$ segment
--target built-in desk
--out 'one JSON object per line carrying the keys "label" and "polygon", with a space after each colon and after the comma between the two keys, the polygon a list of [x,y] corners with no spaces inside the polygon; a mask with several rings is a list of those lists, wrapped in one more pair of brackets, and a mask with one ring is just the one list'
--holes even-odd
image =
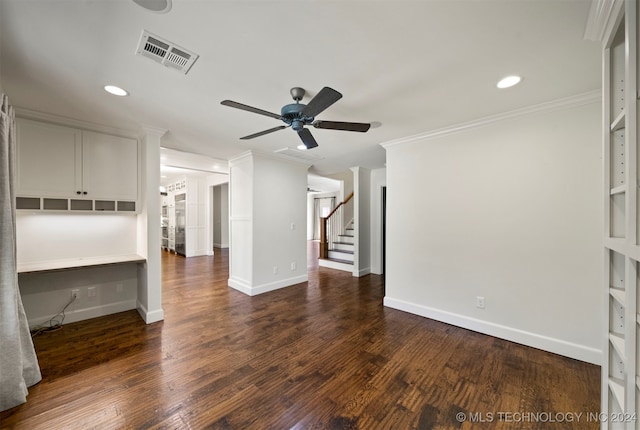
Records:
{"label": "built-in desk", "polygon": [[29,273],[55,271],[70,269],[109,265],[127,263],[143,263],[147,260],[139,255],[133,253],[128,255],[105,256],[93,257],[88,257],[68,259],[42,261],[23,263],[18,263],[17,266],[18,273]]}

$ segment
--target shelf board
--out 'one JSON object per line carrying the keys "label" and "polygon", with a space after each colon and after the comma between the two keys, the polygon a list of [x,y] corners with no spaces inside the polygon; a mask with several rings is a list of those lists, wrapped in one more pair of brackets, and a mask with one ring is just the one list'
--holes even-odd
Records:
{"label": "shelf board", "polygon": [[611,296],[623,306],[625,306],[625,294],[624,290],[619,289],[611,287],[609,290]]}
{"label": "shelf board", "polygon": [[623,337],[619,335],[610,332],[609,337],[610,341],[613,346],[618,353],[618,354],[624,363],[625,361],[625,342]]}
{"label": "shelf board", "polygon": [[610,195],[613,195],[622,194],[626,192],[627,188],[625,184],[618,186],[610,189]]}
{"label": "shelf board", "polygon": [[624,407],[624,382],[616,378],[609,377],[608,384],[621,410],[625,410]]}
{"label": "shelf board", "polygon": [[17,267],[19,273],[45,272],[52,271],[97,266],[128,263],[142,263],[146,261],[145,257],[135,254],[129,255],[120,255],[92,257],[74,258],[59,260],[40,261],[28,262],[18,262]]}
{"label": "shelf board", "polygon": [[623,109],[616,117],[611,124],[610,128],[612,133],[613,132],[626,128],[625,127],[625,110]]}
{"label": "shelf board", "polygon": [[609,237],[604,239],[604,246],[609,249],[624,255],[628,254],[627,249],[626,239],[624,238]]}

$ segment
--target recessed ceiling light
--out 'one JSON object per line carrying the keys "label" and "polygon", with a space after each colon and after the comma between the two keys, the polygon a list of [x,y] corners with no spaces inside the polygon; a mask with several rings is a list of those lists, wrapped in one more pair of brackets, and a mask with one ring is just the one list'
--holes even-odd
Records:
{"label": "recessed ceiling light", "polygon": [[129,93],[125,90],[119,87],[111,85],[105,85],[103,89],[111,94],[118,96],[127,96]]}
{"label": "recessed ceiling light", "polygon": [[497,87],[501,89],[508,88],[513,86],[521,82],[522,78],[519,76],[514,75],[512,76],[508,76],[504,78],[497,83]]}
{"label": "recessed ceiling light", "polygon": [[132,0],[137,4],[142,7],[150,11],[160,13],[165,13],[171,10],[172,4],[172,0]]}
{"label": "recessed ceiling light", "polygon": [[302,150],[307,150],[307,147],[303,144],[301,144],[297,146],[297,149]]}

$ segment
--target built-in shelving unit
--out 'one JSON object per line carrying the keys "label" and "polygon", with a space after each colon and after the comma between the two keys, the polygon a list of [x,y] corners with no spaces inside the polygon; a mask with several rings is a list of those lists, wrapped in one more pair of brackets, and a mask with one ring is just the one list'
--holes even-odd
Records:
{"label": "built-in shelving unit", "polygon": [[640,424],[636,418],[640,403],[640,366],[638,362],[640,341],[640,316],[638,312],[638,263],[640,259],[638,190],[639,178],[638,174],[637,109],[637,5],[635,0],[614,0],[609,30],[605,36],[603,53],[604,69],[604,122],[603,126],[604,134],[604,236],[605,254],[604,275],[604,291],[606,295],[606,330],[603,341],[604,347],[602,374],[602,411],[605,417],[624,418],[602,420],[601,429],[640,429]]}

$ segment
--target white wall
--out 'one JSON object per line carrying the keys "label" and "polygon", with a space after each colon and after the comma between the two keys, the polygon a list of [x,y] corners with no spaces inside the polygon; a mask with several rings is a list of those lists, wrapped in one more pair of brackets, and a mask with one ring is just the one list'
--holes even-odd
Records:
{"label": "white wall", "polygon": [[17,258],[20,263],[27,263],[88,257],[98,257],[108,255],[128,255],[137,253],[137,223],[135,215],[109,214],[51,213],[18,211],[16,220],[17,240]]}
{"label": "white wall", "polygon": [[228,185],[227,183],[211,187],[213,194],[212,206],[213,226],[213,246],[219,248],[229,248],[229,232]]}
{"label": "white wall", "polygon": [[307,209],[306,201],[307,173],[308,165],[292,161],[283,160],[259,153],[247,152],[230,161],[230,276],[228,285],[247,294],[252,295],[307,281],[306,231]]}
{"label": "white wall", "polygon": [[386,186],[386,168],[376,169],[371,171],[371,194],[370,198],[371,202],[371,218],[370,245],[371,273],[378,274],[383,274],[382,248],[383,244],[382,235],[382,188]]}
{"label": "white wall", "polygon": [[361,167],[352,167],[354,182],[354,223],[355,227],[354,234],[354,245],[355,243],[353,276],[362,276],[370,273],[371,269],[371,260],[370,262],[371,250],[370,236],[371,230],[371,170]]}
{"label": "white wall", "polygon": [[207,239],[207,255],[213,255],[214,243],[214,210],[216,210],[216,206],[213,197],[213,188],[224,183],[227,190],[227,200],[221,204],[226,205],[226,210],[227,216],[222,221],[222,228],[226,230],[226,247],[229,247],[229,220],[228,216],[229,212],[228,201],[228,191],[229,175],[225,174],[213,174],[206,177],[204,181],[207,188],[205,199],[205,216],[207,221],[205,227],[205,235]]}
{"label": "white wall", "polygon": [[161,202],[159,189],[160,183],[160,145],[162,137],[167,131],[145,126],[144,133],[140,141],[141,153],[140,194],[141,212],[138,216],[138,254],[146,258],[146,263],[137,265],[138,271],[137,310],[147,324],[163,320],[164,316],[162,305],[161,251]]}
{"label": "white wall", "polygon": [[[330,178],[341,181],[341,190],[338,196],[336,204],[338,204],[345,200],[348,195],[354,192],[354,175],[353,171],[349,170],[349,171],[338,173],[326,176]],[[354,205],[346,205],[344,209],[343,218],[345,224],[349,222],[354,219]]]}
{"label": "white wall", "polygon": [[[385,305],[590,362],[599,363],[601,358],[602,294],[600,284],[602,279],[601,126],[601,104],[593,101],[587,104],[558,104],[555,109],[532,111],[448,133],[442,133],[417,141],[387,145],[387,264]],[[485,297],[486,309],[476,309],[476,296]]]}
{"label": "white wall", "polygon": [[[113,255],[128,255],[137,253],[137,220],[135,215],[24,212],[19,211],[16,218],[17,254],[19,263],[28,263]],[[119,264],[114,266],[67,270],[54,272],[19,274],[19,282],[22,300],[29,323],[32,327],[47,321],[59,313],[70,300],[72,288],[80,290],[79,298],[67,309],[65,322],[71,322],[136,308],[137,282],[136,264]],[[88,298],[88,287],[96,287],[96,297]]]}

